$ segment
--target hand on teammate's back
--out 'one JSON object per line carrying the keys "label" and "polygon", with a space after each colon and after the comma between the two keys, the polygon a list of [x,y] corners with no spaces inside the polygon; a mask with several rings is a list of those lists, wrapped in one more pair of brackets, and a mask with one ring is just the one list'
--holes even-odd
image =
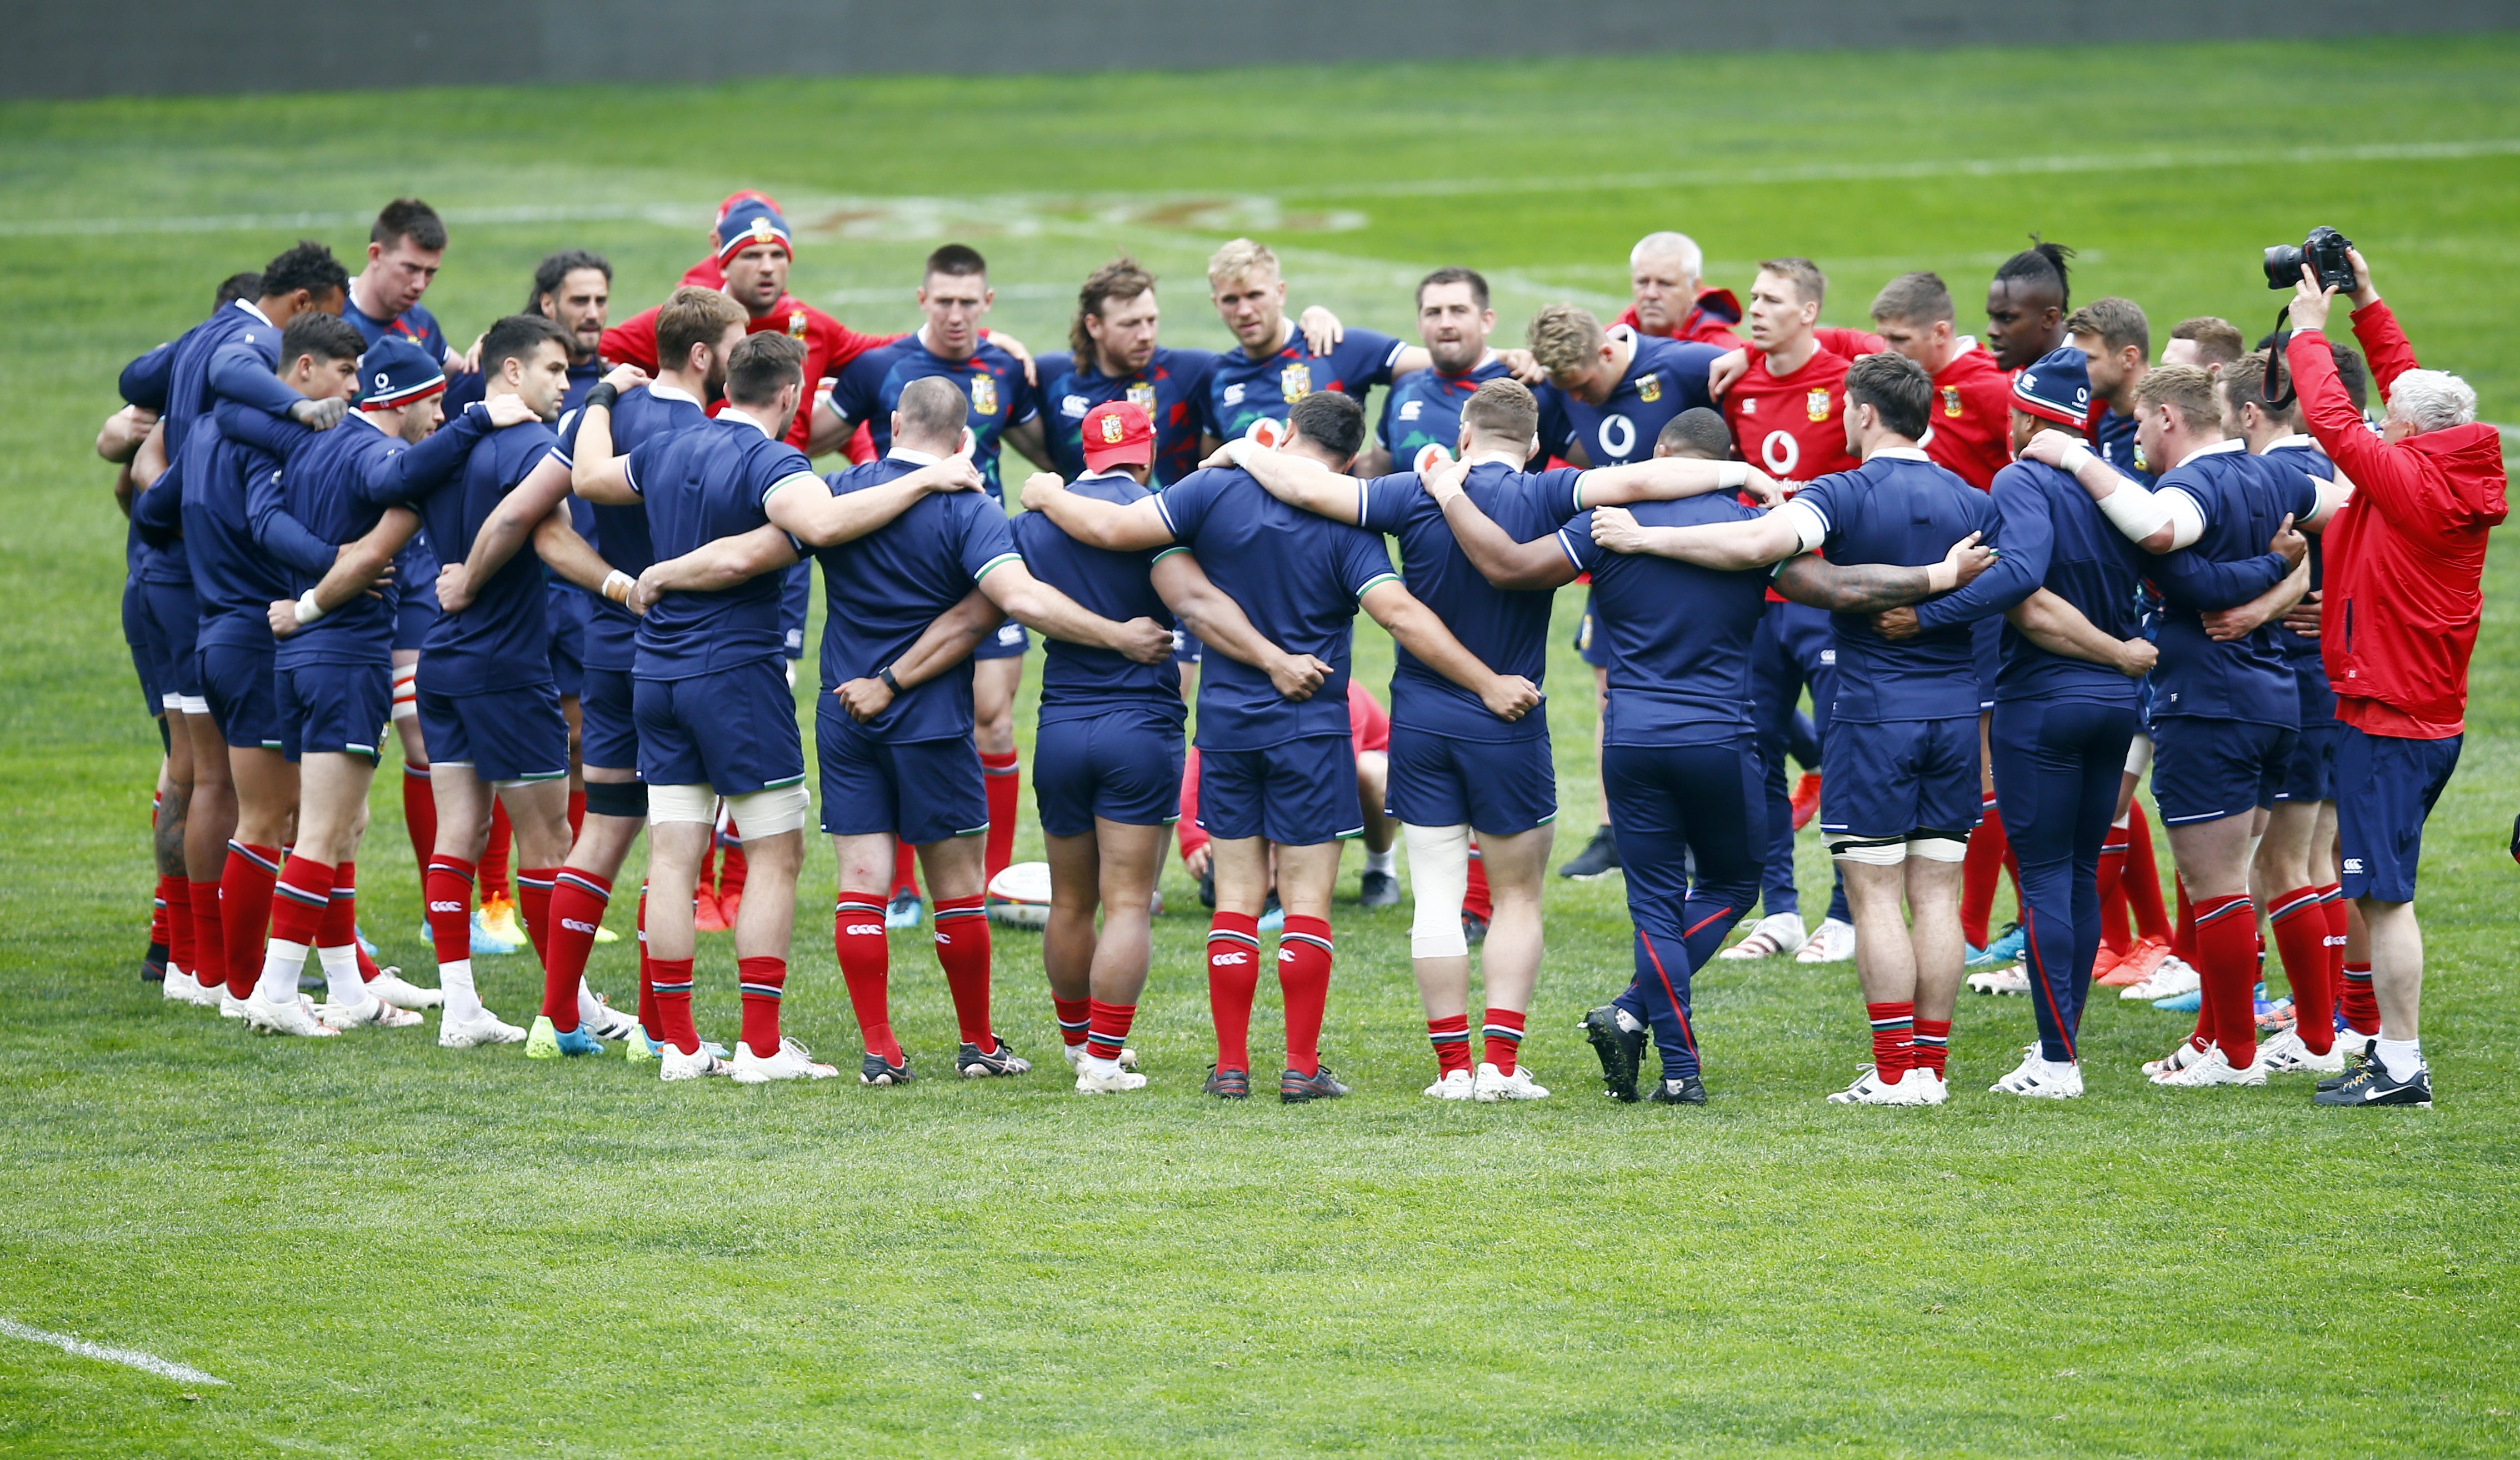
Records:
{"label": "hand on teammate's back", "polygon": [[1944,562],[1955,576],[1953,587],[1964,587],[1995,562],[1998,556],[1996,550],[1979,542],[1979,533],[1972,533],[1953,545]]}
{"label": "hand on teammate's back", "polygon": [[[1065,483],[1058,474],[1050,472],[1037,472],[1026,478],[1021,490],[1021,505],[1027,511],[1043,511],[1050,496],[1064,490]],[[1216,464],[1214,457],[1207,465]]]}
{"label": "hand on teammate's back", "polygon": [[1762,509],[1772,509],[1782,504],[1788,497],[1784,484],[1754,467],[1749,470],[1748,479],[1740,490]]}
{"label": "hand on teammate's back", "polygon": [[1332,667],[1312,655],[1283,655],[1267,668],[1273,687],[1283,699],[1293,702],[1306,701],[1326,681]]}
{"label": "hand on teammate's back", "polygon": [[612,386],[616,391],[625,392],[651,383],[651,378],[647,372],[635,365],[626,363],[616,366],[603,378],[605,383]]}
{"label": "hand on teammate's back", "polygon": [[2287,512],[2270,542],[2270,551],[2281,555],[2291,566],[2298,567],[2307,556],[2307,541],[2303,533],[2295,527],[2293,516]]}
{"label": "hand on teammate's back", "polygon": [[845,682],[832,692],[854,720],[860,723],[867,723],[881,715],[890,706],[894,696],[879,678],[862,677]]}
{"label": "hand on teammate's back", "polygon": [[1541,703],[1541,694],[1537,686],[1521,675],[1499,675],[1481,694],[1482,701],[1490,712],[1508,722],[1517,720]]}
{"label": "hand on teammate's back", "polygon": [[2323,590],[2314,589],[2282,616],[2279,621],[2291,632],[2308,639],[2318,639],[2320,631]]}
{"label": "hand on teammate's back", "polygon": [[1720,399],[1732,387],[1746,374],[1749,366],[1749,359],[1747,349],[1735,348],[1720,356],[1709,368],[1708,390],[1711,395]]}
{"label": "hand on teammate's back", "polygon": [[1149,617],[1138,616],[1121,623],[1122,637],[1121,652],[1134,662],[1147,664],[1160,663],[1172,656],[1174,640],[1172,631],[1161,626]]}
{"label": "hand on teammate's back", "polygon": [[472,604],[471,584],[468,570],[463,563],[449,563],[441,566],[436,584],[440,613],[450,615],[460,613]]}
{"label": "hand on teammate's back", "polygon": [[1631,555],[1643,552],[1645,540],[1643,531],[1630,511],[1622,507],[1611,506],[1594,509],[1592,534],[1597,544],[1610,551]]}
{"label": "hand on teammate's back", "polygon": [[2140,638],[2122,641],[2119,668],[2127,677],[2139,679],[2151,672],[2159,658],[2156,646],[2149,641]]}
{"label": "hand on teammate's back", "polygon": [[1874,614],[1873,628],[1882,638],[1895,641],[1912,638],[1922,630],[1915,610],[1912,607],[1904,606]]}
{"label": "hand on teammate's back", "polygon": [[290,406],[290,415],[298,423],[318,432],[327,431],[338,425],[346,417],[348,402],[340,396],[322,400],[302,399]]}

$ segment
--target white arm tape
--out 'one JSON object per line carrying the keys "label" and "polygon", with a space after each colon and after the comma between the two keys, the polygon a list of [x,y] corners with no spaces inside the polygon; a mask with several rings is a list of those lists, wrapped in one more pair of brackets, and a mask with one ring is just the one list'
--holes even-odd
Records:
{"label": "white arm tape", "polygon": [[2130,540],[2139,543],[2150,537],[2172,520],[2169,510],[2154,494],[2131,479],[2121,479],[2107,497],[2100,499],[2097,504],[2103,516]]}
{"label": "white arm tape", "polygon": [[616,569],[608,572],[601,587],[602,596],[617,604],[625,603],[636,583],[636,579]]}
{"label": "white arm tape", "polygon": [[2189,546],[2200,538],[2204,527],[2201,511],[2195,500],[2182,490],[2172,488],[2155,495],[2166,512],[2172,526],[2172,546],[2174,550]]}
{"label": "white arm tape", "polygon": [[1827,536],[1827,525],[1818,510],[1798,500],[1788,500],[1778,512],[1793,526],[1797,534],[1797,554],[1816,551]]}
{"label": "white arm tape", "polygon": [[1263,449],[1258,444],[1244,437],[1238,437],[1227,442],[1225,446],[1227,454],[1237,467],[1247,469],[1251,459]]}
{"label": "white arm tape", "polygon": [[294,611],[296,620],[301,626],[313,623],[323,616],[326,612],[317,603],[315,590],[310,588],[296,601]]}
{"label": "white arm tape", "polygon": [[1726,462],[1719,465],[1718,486],[1725,490],[1737,490],[1746,486],[1749,480],[1750,469],[1746,462]]}

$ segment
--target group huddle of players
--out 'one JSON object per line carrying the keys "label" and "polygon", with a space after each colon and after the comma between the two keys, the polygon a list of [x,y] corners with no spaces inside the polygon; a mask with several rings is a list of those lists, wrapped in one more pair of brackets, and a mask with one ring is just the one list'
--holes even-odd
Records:
{"label": "group huddle of players", "polygon": [[[1088,1094],[1143,1087],[1127,1038],[1149,963],[1149,916],[1178,817],[1193,803],[1217,1055],[1206,1092],[1244,1099],[1264,932],[1274,932],[1286,1032],[1282,1101],[1346,1094],[1318,1048],[1334,952],[1329,904],[1345,840],[1368,839],[1367,902],[1395,901],[1393,838],[1409,849],[1413,960],[1445,1099],[1544,1098],[1517,1052],[1543,954],[1542,898],[1557,803],[1542,685],[1554,589],[1590,577],[1579,646],[1598,675],[1602,830],[1565,873],[1623,871],[1634,931],[1634,980],[1583,1023],[1609,1092],[1671,1104],[1705,1101],[1690,983],[1713,957],[1856,961],[1873,1056],[1833,1102],[1939,1105],[1959,988],[2031,994],[2041,1036],[1994,1092],[2080,1096],[2079,1019],[2092,981],[2198,1006],[2196,1030],[2145,1073],[2180,1088],[2345,1070],[2380,1031],[2348,897],[2412,898],[2413,853],[2338,876],[2336,699],[2320,666],[2318,535],[2353,491],[2228,323],[2188,320],[2154,364],[2143,311],[2119,297],[2070,306],[2067,250],[2040,243],[1994,275],[1981,344],[1930,272],[1892,280],[1863,332],[1819,327],[1826,279],[1807,258],[1761,262],[1747,299],[1702,285],[1697,247],[1668,232],[1637,245],[1625,317],[1552,303],[1505,350],[1478,273],[1439,268],[1417,288],[1419,344],[1287,308],[1277,256],[1238,239],[1209,261],[1209,296],[1238,349],[1162,346],[1154,278],[1124,257],[1085,281],[1067,351],[1038,354],[982,325],[993,297],[979,253],[948,244],[925,260],[915,334],[859,335],[786,291],[795,241],[774,199],[727,199],[703,259],[662,304],[608,328],[610,265],[586,251],[547,258],[519,310],[458,350],[420,302],[449,241],[427,205],[399,199],[379,216],[358,276],[311,242],[230,283],[207,320],[129,365],[101,442],[132,523],[124,620],[150,711],[163,722],[153,978],[261,1031],[314,1037],[439,1016],[439,1044],[654,1060],[662,1079],[832,1077],[780,1024],[804,827],[813,810],[791,688],[816,561],[826,596],[814,753],[839,878],[832,936],[874,1086],[914,1077],[889,1017],[886,927],[920,921],[922,871],[966,1077],[1029,1072],[992,1024],[987,889],[1011,857],[1019,785],[1012,715],[1032,631],[1045,637],[1032,778],[1051,863],[1045,957],[1065,1056]],[[355,857],[386,725],[397,732],[438,986],[379,967],[357,930]],[[636,1013],[612,1008],[583,979],[624,857],[648,834]],[[743,1012],[732,1053],[694,1026],[697,933],[732,926]],[[515,948],[515,914],[547,979],[529,1029],[482,1005],[471,959]],[[1348,665],[1360,607],[1397,640],[1385,741]],[[1799,915],[1792,836],[1815,803],[1839,880],[1816,928]],[[2173,922],[2135,790],[2147,762],[2181,874]],[[2292,998],[2257,1000],[2263,904]],[[2008,867],[2022,916],[1995,937],[1987,911]],[[1471,943],[1482,943],[1483,1045],[1472,1057]],[[1007,446],[1041,468],[1003,501]],[[2362,361],[2336,346],[2332,366],[2361,400]],[[299,993],[312,948],[326,999]]]}

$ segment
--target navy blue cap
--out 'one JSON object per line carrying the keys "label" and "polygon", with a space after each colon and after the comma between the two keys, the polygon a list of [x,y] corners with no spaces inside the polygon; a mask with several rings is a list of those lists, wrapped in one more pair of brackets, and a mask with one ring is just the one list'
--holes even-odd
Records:
{"label": "navy blue cap", "polygon": [[447,383],[441,367],[421,344],[400,335],[386,334],[370,346],[359,361],[361,409],[393,408],[445,390]]}
{"label": "navy blue cap", "polygon": [[2011,394],[2012,405],[2030,414],[2081,432],[2088,428],[2092,395],[2087,355],[2083,350],[2069,345],[2052,350],[2015,375]]}
{"label": "navy blue cap", "polygon": [[728,208],[718,226],[719,246],[717,255],[721,267],[744,249],[763,243],[774,243],[793,256],[789,228],[783,215],[766,201],[751,199],[736,203]]}

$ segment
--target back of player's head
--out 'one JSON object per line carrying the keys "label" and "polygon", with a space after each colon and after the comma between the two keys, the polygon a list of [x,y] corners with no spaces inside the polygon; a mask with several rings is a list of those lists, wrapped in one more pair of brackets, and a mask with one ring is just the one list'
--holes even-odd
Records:
{"label": "back of player's head", "polygon": [[258,297],[267,298],[287,296],[303,289],[311,299],[322,299],[331,293],[346,291],[349,280],[345,269],[326,245],[309,240],[302,240],[274,258],[262,272]]}
{"label": "back of player's head", "polygon": [[928,376],[911,382],[904,387],[894,407],[906,433],[928,442],[958,442],[968,421],[969,406],[968,397],[949,380],[940,376]]}
{"label": "back of player's head", "polygon": [[1538,432],[1538,403],[1529,388],[1508,377],[1483,383],[1463,406],[1462,420],[1477,435],[1492,436],[1518,443],[1527,441]]}
{"label": "back of player's head", "polygon": [[392,201],[382,209],[372,227],[371,242],[387,251],[393,251],[398,242],[407,240],[414,249],[424,251],[443,251],[448,245],[448,235],[441,217],[430,205],[415,198],[401,198]]}
{"label": "back of player's head", "polygon": [[283,371],[291,369],[298,358],[311,355],[321,362],[358,359],[365,350],[365,342],[357,329],[337,315],[305,309],[292,316],[281,332],[280,366]]}
{"label": "back of player's head", "polygon": [[2238,359],[2244,351],[2244,338],[2238,328],[2228,320],[2213,316],[2199,316],[2182,320],[2173,328],[2170,339],[2193,342],[2198,363],[2210,367],[2228,364]]}
{"label": "back of player's head", "polygon": [[1826,278],[1817,263],[1806,257],[1788,256],[1762,260],[1758,264],[1758,273],[1776,275],[1790,282],[1796,293],[1797,303],[1820,303],[1824,301]]}
{"label": "back of player's head", "polygon": [[2152,368],[2138,387],[2138,404],[2142,410],[2167,405],[2176,411],[2190,430],[2218,429],[2221,409],[2215,395],[2214,375],[2199,366],[2177,365]]}
{"label": "back of player's head", "polygon": [[1219,290],[1227,285],[1265,274],[1274,278],[1280,274],[1279,259],[1267,246],[1246,238],[1238,238],[1228,242],[1212,254],[1207,266],[1207,277],[1212,290]]}
{"label": "back of player's head", "polygon": [[1088,318],[1102,318],[1106,307],[1114,303],[1126,304],[1154,289],[1157,280],[1132,256],[1123,253],[1091,274],[1079,290],[1077,313],[1071,323],[1070,344],[1081,365],[1093,362],[1094,342],[1085,325]]}
{"label": "back of player's head", "polygon": [[2034,233],[2031,248],[2017,252],[2000,265],[1994,277],[1996,282],[2039,296],[2052,291],[2058,308],[2070,305],[2070,292],[2068,262],[2076,251],[2065,246],[2042,240]]}
{"label": "back of player's head", "polygon": [[2147,357],[2150,353],[2148,321],[2142,309],[2135,301],[2119,297],[2103,297],[2075,309],[2065,322],[2067,336],[2095,338],[2110,351],[2132,344]]}
{"label": "back of player's head", "polygon": [[1732,436],[1720,412],[1704,407],[1691,407],[1667,422],[1657,435],[1656,454],[1675,457],[1723,461],[1731,456]]}
{"label": "back of player's head", "polygon": [[542,344],[555,344],[565,353],[572,338],[557,323],[538,313],[521,313],[499,318],[483,335],[480,349],[480,365],[484,375],[497,375],[509,360],[529,361]]}
{"label": "back of player's head", "polygon": [[239,299],[254,300],[262,297],[262,276],[259,272],[246,271],[231,275],[221,283],[218,289],[214,307],[222,308]]}
{"label": "back of player's head", "polygon": [[728,400],[740,405],[766,405],[775,403],[785,388],[801,385],[806,349],[805,342],[780,332],[766,331],[747,335],[730,354],[725,385]]}
{"label": "back of player's head", "polygon": [[1886,351],[1864,355],[1851,364],[1845,379],[1845,391],[1850,407],[1859,403],[1873,407],[1886,431],[1911,439],[1920,437],[1927,430],[1932,393],[1932,380],[1920,365],[1903,355]]}
{"label": "back of player's head", "polygon": [[544,297],[559,294],[570,273],[582,270],[599,271],[608,283],[612,277],[612,267],[606,255],[586,250],[565,250],[547,255],[538,265],[523,308],[524,312],[540,312]]}
{"label": "back of player's head", "polygon": [[2284,413],[2275,412],[2268,405],[2264,390],[2267,375],[2267,357],[2252,353],[2224,365],[2216,376],[2217,386],[2231,416],[2236,419],[2240,406],[2255,402],[2263,412],[2287,420]]}
{"label": "back of player's head", "polygon": [[987,266],[981,253],[968,245],[949,243],[938,248],[927,256],[922,277],[970,277],[987,275]]}
{"label": "back of player's head", "polygon": [[1289,412],[1289,426],[1309,442],[1342,460],[1354,457],[1364,444],[1367,427],[1363,408],[1353,397],[1337,391],[1315,391],[1294,402]]}
{"label": "back of player's head", "polygon": [[1876,297],[1869,311],[1872,321],[1883,324],[1897,323],[1924,327],[1957,319],[1955,303],[1947,285],[1936,272],[1922,271],[1903,274],[1888,282]]}
{"label": "back of player's head", "polygon": [[1632,248],[1630,261],[1632,268],[1649,258],[1668,257],[1677,260],[1684,275],[1692,279],[1702,277],[1702,252],[1698,245],[1686,234],[1672,231],[1658,231],[1644,236]]}
{"label": "back of player's head", "polygon": [[1552,376],[1584,370],[1592,366],[1607,338],[1596,315],[1572,303],[1556,303],[1544,306],[1532,319],[1526,331],[1526,342],[1539,366]]}
{"label": "back of player's head", "polygon": [[1491,302],[1488,282],[1476,270],[1462,266],[1445,266],[1429,273],[1418,285],[1415,298],[1418,306],[1422,309],[1426,291],[1431,287],[1447,285],[1468,285],[1477,309],[1486,310]]}
{"label": "back of player's head", "polygon": [[2352,347],[2330,341],[2331,357],[2341,383],[2358,411],[2368,412],[2368,371],[2362,358]]}
{"label": "back of player's head", "polygon": [[658,309],[655,323],[657,362],[670,370],[685,368],[694,345],[716,346],[730,328],[743,324],[748,319],[743,307],[720,290],[687,284],[678,288]]}

